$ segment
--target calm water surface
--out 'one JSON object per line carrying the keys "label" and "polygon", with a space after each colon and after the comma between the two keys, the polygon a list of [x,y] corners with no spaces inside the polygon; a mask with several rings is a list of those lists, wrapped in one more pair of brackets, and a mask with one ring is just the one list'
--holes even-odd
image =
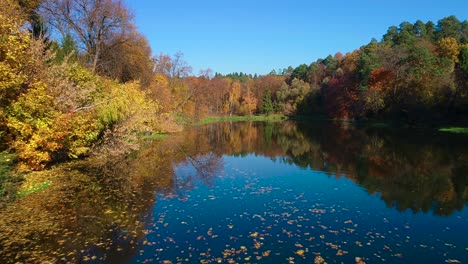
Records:
{"label": "calm water surface", "polygon": [[[91,174],[96,175],[96,190],[89,194],[89,189],[79,191],[100,201],[91,208],[80,211],[76,219],[65,221],[56,227],[73,231],[80,239],[63,238],[59,231],[50,240],[66,240],[62,243],[48,243],[41,250],[61,261],[99,263],[363,263],[468,263],[468,136],[450,135],[427,131],[411,131],[370,128],[360,128],[327,123],[222,123],[194,128],[182,134],[149,144],[145,149],[122,161],[99,167]],[[123,180],[111,189],[107,177]],[[93,225],[78,224],[94,215]],[[45,243],[33,240],[31,251]],[[84,199],[71,204],[94,203]],[[13,253],[7,256],[21,255],[11,247]],[[75,214],[78,206],[66,212]],[[31,254],[40,260],[40,254]]]}

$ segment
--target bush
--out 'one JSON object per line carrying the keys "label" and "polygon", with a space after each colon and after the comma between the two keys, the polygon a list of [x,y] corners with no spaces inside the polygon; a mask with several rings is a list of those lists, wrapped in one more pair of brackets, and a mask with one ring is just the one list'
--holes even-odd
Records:
{"label": "bush", "polygon": [[16,194],[16,190],[18,186],[20,181],[20,177],[11,172],[14,165],[16,158],[16,154],[11,154],[5,151],[6,152],[0,152],[0,202],[10,200],[14,198]]}

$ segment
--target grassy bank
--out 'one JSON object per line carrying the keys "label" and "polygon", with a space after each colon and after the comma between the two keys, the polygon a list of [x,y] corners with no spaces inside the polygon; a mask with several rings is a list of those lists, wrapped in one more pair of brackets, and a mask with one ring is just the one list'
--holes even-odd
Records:
{"label": "grassy bank", "polygon": [[271,115],[267,116],[263,115],[255,116],[257,115],[253,116],[233,116],[211,117],[207,117],[199,121],[196,125],[203,125],[218,122],[223,122],[228,121],[232,122],[243,121],[276,121],[287,120],[288,118],[287,116],[281,115]]}
{"label": "grassy bank", "polygon": [[468,134],[468,128],[458,127],[448,127],[446,128],[440,128],[439,131],[444,132],[454,133],[461,134]]}
{"label": "grassy bank", "polygon": [[142,136],[142,139],[146,140],[163,139],[167,138],[170,135],[166,134],[153,134],[151,135],[146,135]]}

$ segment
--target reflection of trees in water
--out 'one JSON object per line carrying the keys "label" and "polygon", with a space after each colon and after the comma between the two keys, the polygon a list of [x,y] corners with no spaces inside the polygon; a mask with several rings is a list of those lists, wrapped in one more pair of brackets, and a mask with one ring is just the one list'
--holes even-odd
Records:
{"label": "reflection of trees in water", "polygon": [[382,129],[358,129],[351,126],[342,127],[341,125],[328,123],[296,123],[292,122],[270,123],[259,123],[243,122],[241,123],[219,123],[197,129],[197,137],[204,137],[203,143],[211,146],[215,153],[231,155],[244,155],[250,153],[275,158],[306,168],[325,171],[338,177],[343,175],[366,188],[371,193],[379,192],[387,205],[402,211],[410,209],[416,212],[420,211],[427,212],[432,210],[439,215],[449,215],[455,210],[461,210],[468,201],[468,152],[462,147],[468,144],[463,137],[455,138],[440,134],[428,135],[424,132]]}
{"label": "reflection of trees in water", "polygon": [[[98,262],[111,261],[110,256],[120,259],[130,254],[137,241],[144,236],[145,220],[156,201],[156,193],[169,195],[176,194],[182,197],[199,182],[211,186],[222,169],[222,155],[261,155],[303,167],[327,172],[339,178],[342,174],[366,188],[369,193],[379,192],[387,205],[402,210],[425,211],[433,210],[438,215],[448,215],[466,205],[468,201],[468,160],[467,139],[462,137],[439,135],[426,135],[418,132],[346,128],[328,123],[310,124],[289,122],[273,123],[240,122],[236,123],[221,123],[195,128],[181,134],[173,135],[162,141],[157,141],[129,157],[105,160],[98,158],[63,165],[45,173],[56,175],[51,186],[43,191],[18,200],[0,211],[0,259],[28,262],[55,262],[59,259],[70,262],[76,262],[87,257],[97,256]],[[189,166],[191,173],[175,175],[175,166]],[[38,173],[33,176],[40,178],[42,174]]]}
{"label": "reflection of trees in water", "polygon": [[175,182],[174,189],[177,193],[180,199],[199,182],[205,185],[210,187],[214,186],[215,179],[223,167],[222,157],[211,152],[204,155],[187,155],[186,161],[178,165],[186,168],[190,168],[191,173],[179,173],[174,175]]}

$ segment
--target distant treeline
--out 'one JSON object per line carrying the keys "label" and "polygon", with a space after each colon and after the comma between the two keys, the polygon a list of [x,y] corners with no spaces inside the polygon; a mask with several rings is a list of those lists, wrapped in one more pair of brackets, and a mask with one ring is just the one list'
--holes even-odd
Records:
{"label": "distant treeline", "polygon": [[[225,84],[216,79],[216,90],[224,90],[224,98],[219,98],[226,106],[222,109],[210,109],[214,112],[243,114],[276,112],[286,114],[324,114],[333,118],[354,119],[397,119],[405,121],[427,121],[432,120],[441,121],[468,113],[468,21],[459,21],[454,15],[442,19],[436,24],[430,21],[426,23],[419,20],[414,23],[403,22],[397,27],[392,25],[380,41],[373,40],[368,44],[344,55],[340,53],[316,61],[308,65],[304,64],[297,67],[274,71],[265,76],[254,76],[243,73],[236,73],[223,76],[217,73],[215,79],[224,78],[231,81]],[[209,103],[205,105],[218,105]]]}

